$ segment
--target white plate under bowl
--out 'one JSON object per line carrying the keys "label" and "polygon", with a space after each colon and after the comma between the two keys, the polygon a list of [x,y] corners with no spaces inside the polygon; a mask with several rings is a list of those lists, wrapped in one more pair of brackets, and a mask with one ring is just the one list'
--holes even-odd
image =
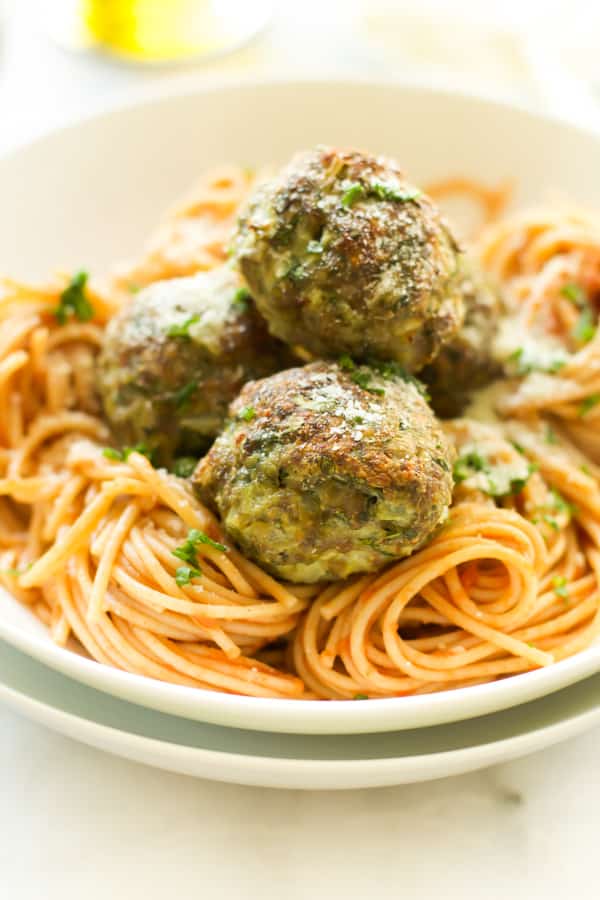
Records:
{"label": "white plate under bowl", "polygon": [[[323,142],[360,146],[397,157],[416,182],[462,173],[494,182],[514,177],[517,203],[538,201],[547,189],[559,189],[577,201],[600,208],[600,137],[592,131],[477,97],[403,84],[362,82],[273,82],[201,86],[186,79],[182,84],[147,91],[113,109],[86,118],[17,149],[0,159],[0,271],[25,277],[42,276],[59,264],[95,270],[136,251],[165,208],[207,167],[227,161],[251,165],[283,161],[296,149]],[[465,719],[520,704],[560,689],[600,670],[600,647],[594,647],[556,665],[499,682],[433,695],[355,703],[269,700],[230,696],[162,683],[105,667],[53,646],[46,632],[5,593],[0,596],[0,637],[70,677],[116,696],[178,716],[240,728],[311,734],[333,734],[392,731]]]}
{"label": "white plate under bowl", "polygon": [[162,714],[113,698],[51,671],[7,645],[0,644],[0,700],[28,717],[67,736],[116,755],[175,772],[213,780],[266,787],[312,789],[349,789],[411,783],[461,774],[523,756],[574,736],[600,723],[600,674],[537,701],[517,708],[463,722],[423,729],[371,735],[319,736],[271,734],[215,726]]}

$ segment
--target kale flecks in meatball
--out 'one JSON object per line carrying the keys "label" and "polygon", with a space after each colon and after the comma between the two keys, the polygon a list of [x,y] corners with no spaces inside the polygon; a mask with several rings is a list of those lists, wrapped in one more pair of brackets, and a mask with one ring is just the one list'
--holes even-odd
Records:
{"label": "kale flecks in meatball", "polygon": [[105,412],[117,439],[128,445],[143,443],[154,451],[154,459],[168,465],[176,452],[196,454],[206,449],[223,426],[229,404],[247,381],[265,376],[294,363],[295,359],[287,348],[269,334],[238,274],[228,265],[210,272],[156,283],[138,293],[108,325],[98,368],[98,379]]}
{"label": "kale flecks in meatball", "polygon": [[435,359],[419,373],[419,377],[427,384],[433,409],[441,418],[451,418],[461,415],[468,404],[472,393],[484,387],[502,374],[502,366],[494,351],[494,340],[504,309],[500,293],[478,266],[475,260],[464,257],[461,262],[460,287],[465,307],[465,320],[460,330],[444,345]]}
{"label": "kale flecks in meatball", "polygon": [[194,472],[193,481],[199,496],[219,513],[224,527],[243,552],[277,577],[294,582],[313,582],[342,579],[354,573],[374,571],[393,560],[407,555],[423,544],[446,515],[452,493],[452,452],[416,381],[393,372],[391,367],[358,366],[347,357],[339,364],[320,362],[282,372],[246,386],[230,408],[231,421]]}
{"label": "kale flecks in meatball", "polygon": [[360,359],[372,358],[397,361],[410,371],[417,371],[436,355],[441,345],[453,335],[463,320],[463,306],[457,278],[458,247],[431,200],[407,182],[404,175],[393,161],[356,152],[322,147],[297,155],[279,176],[259,187],[240,216],[233,246],[238,265],[272,333],[291,344],[299,344],[318,357],[332,358],[346,352]]}

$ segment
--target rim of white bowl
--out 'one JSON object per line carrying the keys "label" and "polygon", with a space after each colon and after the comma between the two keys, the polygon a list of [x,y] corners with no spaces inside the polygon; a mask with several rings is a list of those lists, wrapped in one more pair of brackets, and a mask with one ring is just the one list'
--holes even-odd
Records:
{"label": "rim of white bowl", "polygon": [[564,112],[536,109],[533,102],[515,99],[501,92],[475,87],[466,88],[445,83],[441,76],[391,76],[387,78],[360,73],[349,78],[335,73],[328,77],[326,71],[312,75],[272,74],[247,75],[241,72],[221,73],[198,72],[173,74],[166,77],[150,79],[143,84],[116,89],[103,97],[89,102],[85,110],[71,111],[60,117],[49,127],[32,128],[0,144],[0,162],[16,152],[67,130],[112,114],[169,100],[175,97],[235,90],[241,92],[278,86],[294,87],[321,86],[326,89],[338,86],[342,88],[361,87],[408,90],[451,97],[457,97],[521,114],[541,122],[550,122],[586,135],[600,136],[600,103],[598,121],[583,123],[578,119],[571,119]]}
{"label": "rim of white bowl", "polygon": [[395,731],[439,725],[474,718],[524,704],[560,690],[600,671],[600,647],[592,647],[574,656],[543,669],[512,676],[501,681],[429,694],[358,701],[334,700],[323,702],[240,696],[168,683],[107,666],[52,643],[51,639],[29,633],[19,627],[0,621],[0,638],[30,656],[77,681],[114,696],[169,714],[225,726],[253,730],[305,734],[347,734]]}

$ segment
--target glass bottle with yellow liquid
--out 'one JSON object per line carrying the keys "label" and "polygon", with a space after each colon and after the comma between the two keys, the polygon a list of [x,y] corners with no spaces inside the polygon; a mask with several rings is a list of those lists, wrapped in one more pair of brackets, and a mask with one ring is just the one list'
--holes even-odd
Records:
{"label": "glass bottle with yellow liquid", "polygon": [[249,39],[265,26],[273,9],[273,0],[61,0],[42,3],[52,35],[62,43],[81,48],[93,47],[135,62],[162,63],[182,61],[213,56],[235,48]]}

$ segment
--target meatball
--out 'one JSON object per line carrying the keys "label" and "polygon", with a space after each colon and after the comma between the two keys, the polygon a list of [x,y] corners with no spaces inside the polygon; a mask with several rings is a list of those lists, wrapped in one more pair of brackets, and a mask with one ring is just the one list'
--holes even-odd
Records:
{"label": "meatball", "polygon": [[192,480],[199,496],[220,514],[224,527],[243,552],[277,577],[293,582],[314,582],[340,579],[359,572],[369,572],[418,548],[445,517],[452,493],[451,464],[454,458],[441,428],[421,394],[419,382],[394,373],[389,365],[379,369],[356,365],[348,358],[340,364],[316,362],[247,385],[230,408],[231,422],[196,469]]}
{"label": "meatball", "polygon": [[143,443],[153,450],[155,461],[168,465],[176,452],[196,454],[206,449],[223,426],[229,404],[246,381],[264,376],[294,363],[296,359],[285,346],[270,336],[238,274],[229,266],[192,276],[155,283],[141,291],[108,325],[99,361],[98,380],[105,413],[117,438],[127,445]]}
{"label": "meatball", "polygon": [[458,247],[431,200],[408,183],[394,161],[355,152],[321,147],[296,156],[277,178],[262,185],[253,195],[239,220],[233,246],[237,262],[272,333],[291,344],[301,345],[317,357],[332,358],[346,352],[363,361],[370,358],[399,361],[408,371],[419,371],[459,327],[464,313],[457,278]]}
{"label": "meatball", "polygon": [[493,344],[504,309],[500,295],[474,260],[462,258],[460,284],[465,307],[465,320],[461,329],[440,351],[435,360],[423,369],[419,376],[428,386],[432,406],[437,414],[443,418],[451,418],[461,415],[469,402],[472,392],[484,387],[502,374],[502,365],[495,355]]}

